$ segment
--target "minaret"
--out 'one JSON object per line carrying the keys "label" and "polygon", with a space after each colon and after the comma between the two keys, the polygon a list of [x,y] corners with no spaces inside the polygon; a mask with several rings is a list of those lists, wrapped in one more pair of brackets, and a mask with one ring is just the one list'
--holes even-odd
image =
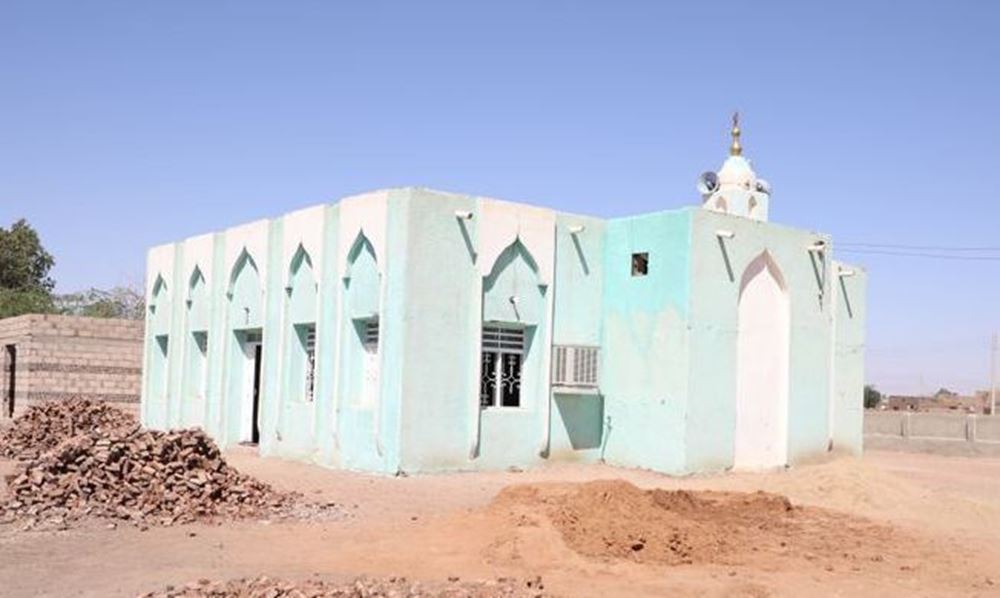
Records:
{"label": "minaret", "polygon": [[698,189],[703,199],[702,208],[710,210],[763,221],[768,219],[770,188],[765,180],[757,178],[749,162],[743,155],[739,115],[737,111],[732,117],[730,154],[718,172],[706,172],[699,178]]}

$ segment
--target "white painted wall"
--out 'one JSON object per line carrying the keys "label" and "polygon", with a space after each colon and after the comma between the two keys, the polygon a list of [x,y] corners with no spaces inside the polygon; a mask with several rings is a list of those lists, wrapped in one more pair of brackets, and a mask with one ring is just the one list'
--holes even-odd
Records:
{"label": "white painted wall", "polygon": [[737,392],[734,467],[738,469],[757,469],[784,466],[787,462],[789,362],[789,301],[781,273],[771,256],[766,252],[749,264],[742,281],[738,310],[737,370]]}

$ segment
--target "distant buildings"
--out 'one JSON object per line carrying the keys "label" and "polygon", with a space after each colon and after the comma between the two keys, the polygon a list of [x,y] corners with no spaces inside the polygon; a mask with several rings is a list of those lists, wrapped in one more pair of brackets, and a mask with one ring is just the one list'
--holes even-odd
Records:
{"label": "distant buildings", "polygon": [[989,414],[990,400],[989,391],[979,391],[973,395],[962,395],[940,392],[931,396],[910,396],[898,395],[890,396],[882,402],[878,409],[895,411],[934,412],[959,412],[979,414]]}

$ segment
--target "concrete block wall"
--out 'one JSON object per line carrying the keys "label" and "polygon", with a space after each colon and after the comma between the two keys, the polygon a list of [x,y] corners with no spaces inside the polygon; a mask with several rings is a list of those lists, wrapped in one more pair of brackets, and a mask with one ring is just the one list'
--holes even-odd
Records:
{"label": "concrete block wall", "polygon": [[866,449],[898,450],[946,455],[984,456],[1000,456],[1000,416],[989,416],[960,413],[929,413],[898,411],[869,411],[864,414],[864,441]]}
{"label": "concrete block wall", "polygon": [[7,415],[7,394],[9,390],[11,373],[7,347],[12,345],[16,351],[14,378],[14,417],[29,406],[40,401],[64,399],[77,396],[127,405],[137,405],[139,401],[142,363],[143,322],[127,320],[32,314],[0,320],[0,359],[4,363],[0,399],[4,404],[0,418]]}

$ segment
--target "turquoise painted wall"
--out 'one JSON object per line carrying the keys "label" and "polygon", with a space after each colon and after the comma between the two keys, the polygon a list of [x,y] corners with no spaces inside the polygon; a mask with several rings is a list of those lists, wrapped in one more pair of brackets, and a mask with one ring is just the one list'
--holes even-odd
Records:
{"label": "turquoise painted wall", "polygon": [[324,464],[340,464],[340,454],[338,450],[337,425],[337,415],[335,409],[336,383],[336,364],[340,354],[337,330],[337,316],[342,299],[342,284],[337,256],[339,233],[339,206],[325,206],[323,214],[324,222],[322,271],[319,281],[315,400],[315,414],[312,424],[316,442],[313,459]]}
{"label": "turquoise painted wall", "polygon": [[463,220],[454,216],[456,210],[476,212],[478,206],[472,197],[414,189],[409,200],[407,227],[413,232],[407,236],[405,252],[408,258],[405,275],[410,297],[402,305],[405,328],[403,351],[407,358],[402,364],[402,387],[406,389],[401,412],[401,468],[410,471],[441,469],[463,469],[473,467],[470,455],[474,441],[471,422],[478,407],[479,337],[482,317],[477,296],[481,291],[482,281],[476,268],[479,219]]}
{"label": "turquoise painted wall", "polygon": [[[598,345],[600,340],[604,223],[596,219],[559,214],[555,221],[555,281],[558,293],[535,274],[540,257],[520,242],[507,247],[492,264],[480,264],[479,203],[475,197],[413,189],[409,203],[404,336],[402,435],[402,468],[410,471],[528,466],[541,462],[545,453],[560,459],[593,460],[599,459],[603,412],[602,397],[566,395],[552,403],[544,354],[552,340],[548,338],[550,299],[555,307],[552,335],[558,343]],[[483,323],[525,327],[529,345],[522,369],[521,407],[479,409],[480,337]],[[566,228],[570,225],[585,225],[576,242]],[[456,217],[456,211],[474,213],[470,220]],[[517,296],[516,312],[508,298]]]}
{"label": "turquoise painted wall", "polygon": [[[817,241],[829,239],[816,233],[692,208],[692,262],[690,388],[686,436],[688,471],[710,471],[731,467],[733,460],[733,435],[735,428],[737,311],[741,277],[749,263],[766,250],[779,266],[786,283],[790,304],[790,341],[788,443],[789,459],[792,463],[826,452],[828,439],[829,366],[831,362],[831,317],[828,276],[818,278],[808,247]],[[719,240],[719,230],[733,232],[733,238]]]}
{"label": "turquoise painted wall", "polygon": [[[627,466],[639,466],[672,473],[684,472],[684,442],[688,381],[688,330],[691,215],[690,211],[673,211],[608,221],[604,267],[604,293],[601,371],[601,388],[605,398],[604,458],[610,463]],[[649,267],[647,276],[632,276],[632,253],[648,253]]]}
{"label": "turquoise painted wall", "polygon": [[[556,215],[556,267],[554,288],[553,345],[601,346],[602,337],[606,223],[600,219],[560,213]],[[605,397],[599,394],[576,393],[557,388],[553,393],[550,429],[549,459],[595,463],[600,459],[603,445],[605,424]]]}
{"label": "turquoise painted wall", "polygon": [[[863,377],[865,273],[843,280],[852,310],[832,292],[831,275],[806,249],[823,235],[690,208],[607,221],[569,214],[553,214],[553,256],[535,255],[514,245],[493,264],[482,264],[477,253],[483,242],[479,198],[418,189],[388,191],[384,256],[349,230],[355,249],[346,261],[339,256],[342,205],[323,206],[322,247],[312,255],[286,256],[287,217],[267,222],[265,239],[233,263],[227,263],[227,231],[212,236],[210,275],[202,284],[184,264],[185,243],[169,246],[173,267],[164,272],[148,314],[142,420],[153,428],[199,424],[226,446],[241,440],[247,365],[240,342],[249,330],[263,335],[260,453],[314,461],[328,466],[383,472],[530,466],[548,459],[609,462],[678,474],[730,467],[734,424],[736,315],[740,276],[748,263],[766,249],[774,256],[788,284],[791,301],[789,451],[792,463],[826,451],[831,435],[836,447],[860,450],[860,411],[856,408]],[[523,368],[522,408],[479,410],[479,340],[484,320],[527,326],[530,345]],[[552,344],[600,346],[600,395],[551,391],[546,353]],[[371,400],[365,400],[361,323],[375,316],[379,321],[379,385]],[[298,332],[312,321],[317,328],[316,385],[312,402],[304,398],[304,351]],[[649,275],[632,277],[631,255],[649,253]],[[194,331],[208,334],[207,361],[195,358]],[[194,401],[201,367],[207,368],[205,402]],[[552,280],[543,282],[535,271],[546,259],[555,264]],[[716,230],[733,231],[722,252]],[[472,212],[472,220],[456,217],[455,210]],[[169,349],[165,359],[158,351],[164,337]],[[516,314],[508,298],[518,296]],[[830,395],[835,397],[831,430]]]}
{"label": "turquoise painted wall", "polygon": [[834,378],[834,402],[832,439],[834,450],[859,455],[863,452],[863,429],[864,359],[866,315],[867,273],[858,266],[839,264],[840,268],[854,273],[850,276],[832,277],[833,293],[836,297]]}

